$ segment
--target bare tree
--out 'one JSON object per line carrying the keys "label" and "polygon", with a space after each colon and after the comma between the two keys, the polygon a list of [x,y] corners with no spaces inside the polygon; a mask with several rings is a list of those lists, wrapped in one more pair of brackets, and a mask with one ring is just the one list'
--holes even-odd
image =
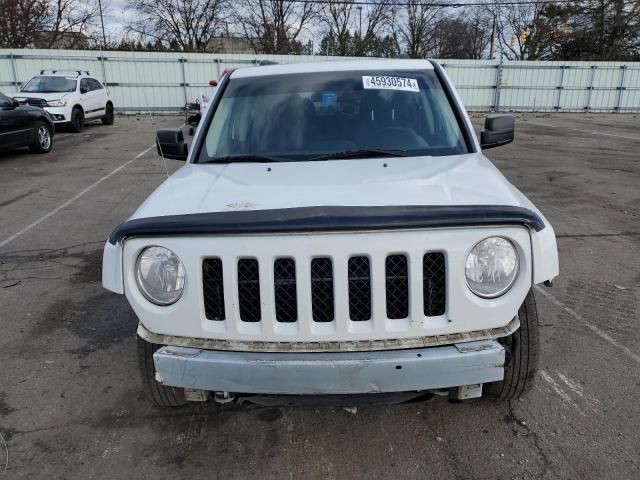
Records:
{"label": "bare tree", "polygon": [[321,20],[327,27],[327,34],[332,41],[332,55],[344,56],[353,55],[353,37],[352,32],[354,25],[353,13],[355,9],[355,5],[352,1],[344,3],[327,3],[321,11]]}
{"label": "bare tree", "polygon": [[176,45],[183,51],[201,51],[206,49],[210,39],[222,30],[224,25],[227,4],[226,0],[131,0],[128,8],[135,13],[135,17],[127,26],[128,30],[138,34],[144,39],[159,40],[168,44]]}
{"label": "bare tree", "polygon": [[378,46],[384,29],[389,25],[394,11],[394,0],[373,0],[365,5],[357,4],[352,0],[342,0],[324,4],[320,14],[321,21],[326,27],[326,36],[332,39],[335,55],[347,55],[364,56],[371,55]]}
{"label": "bare tree", "polygon": [[46,48],[53,48],[63,37],[66,48],[76,48],[81,45],[83,38],[99,15],[97,3],[93,1],[71,0],[53,0],[48,3],[47,15],[43,32],[39,32],[38,36],[38,40],[41,45]]}
{"label": "bare tree", "polygon": [[396,23],[396,27],[398,34],[406,49],[406,52],[410,58],[425,58],[431,54],[435,47],[436,37],[436,24],[442,13],[442,8],[433,6],[431,0],[419,0],[406,6],[400,13],[400,20]]}
{"label": "bare tree", "polygon": [[33,43],[37,32],[42,30],[47,19],[48,6],[46,0],[0,0],[0,10],[2,13],[0,16],[0,48],[24,48]]}
{"label": "bare tree", "polygon": [[491,9],[496,19],[496,30],[498,42],[504,55],[511,59],[522,60],[527,58],[531,55],[529,37],[536,37],[538,33],[536,29],[539,24],[538,21],[544,10],[546,3],[542,2],[514,4],[506,6],[494,5]]}
{"label": "bare tree", "polygon": [[67,48],[77,48],[98,15],[96,3],[77,0],[0,0],[0,46],[5,47],[23,48],[36,45],[43,48],[53,48],[64,37],[64,43]]}
{"label": "bare tree", "polygon": [[434,52],[437,59],[438,58],[481,59],[486,50],[491,38],[492,21],[484,11],[470,7],[457,17],[441,19],[437,22],[436,29],[437,44]]}
{"label": "bare tree", "polygon": [[316,15],[317,9],[314,4],[309,2],[303,3],[285,0],[239,0],[235,3],[236,11],[235,18],[244,35],[251,44],[257,53],[279,54],[302,53],[303,46],[299,39],[301,33],[309,24]]}

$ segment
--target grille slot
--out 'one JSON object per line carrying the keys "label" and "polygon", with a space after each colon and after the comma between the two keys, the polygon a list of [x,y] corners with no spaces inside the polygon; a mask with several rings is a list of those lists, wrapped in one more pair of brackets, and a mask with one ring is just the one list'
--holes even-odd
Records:
{"label": "grille slot", "polygon": [[257,259],[239,259],[237,266],[239,311],[241,320],[247,322],[257,322],[261,320],[260,286],[259,283],[259,267]]}
{"label": "grille slot", "polygon": [[349,313],[351,321],[366,321],[371,319],[371,314],[372,310],[371,303],[371,286],[370,263],[369,258],[364,256],[349,257],[348,264],[348,279],[349,301]]}
{"label": "grille slot", "polygon": [[333,268],[332,260],[329,257],[313,258],[311,264],[311,286],[312,316],[314,322],[330,322],[334,320],[334,291]]}
{"label": "grille slot", "polygon": [[446,299],[446,271],[444,253],[426,253],[423,258],[423,291],[424,315],[428,317],[442,315],[445,313]]}
{"label": "grille slot", "polygon": [[276,317],[278,322],[297,322],[297,309],[296,280],[295,261],[290,258],[280,258],[275,260],[274,265],[274,293]]}
{"label": "grille slot", "polygon": [[225,320],[224,292],[223,283],[223,277],[222,260],[215,258],[204,260],[202,265],[203,277],[203,292],[206,319],[220,321]]}
{"label": "grille slot", "polygon": [[389,255],[385,261],[386,305],[387,317],[390,319],[402,319],[409,317],[409,295],[408,272],[408,263],[406,255]]}

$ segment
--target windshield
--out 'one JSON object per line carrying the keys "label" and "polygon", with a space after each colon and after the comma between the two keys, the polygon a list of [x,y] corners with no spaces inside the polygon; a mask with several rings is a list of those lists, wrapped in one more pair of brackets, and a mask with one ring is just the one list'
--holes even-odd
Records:
{"label": "windshield", "polygon": [[21,90],[22,92],[37,93],[71,92],[76,91],[77,79],[75,78],[71,78],[59,76],[38,76],[32,78]]}
{"label": "windshield", "polygon": [[198,159],[200,163],[220,161],[248,160],[261,158],[271,161],[295,161],[384,156],[397,152],[399,156],[416,155],[440,156],[468,153],[465,141],[449,101],[435,72],[431,71],[345,71],[230,79],[207,131]]}

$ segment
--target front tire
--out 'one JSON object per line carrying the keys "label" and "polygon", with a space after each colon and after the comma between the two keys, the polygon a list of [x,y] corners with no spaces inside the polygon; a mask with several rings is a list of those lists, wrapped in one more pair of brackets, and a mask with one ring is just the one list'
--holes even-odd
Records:
{"label": "front tire", "polygon": [[82,132],[84,125],[84,112],[79,108],[77,107],[72,110],[70,125],[71,129],[74,133],[78,133]]}
{"label": "front tire", "polygon": [[33,142],[30,146],[31,151],[38,153],[47,153],[51,151],[53,142],[52,137],[52,130],[50,126],[46,123],[42,121],[37,121],[34,128],[35,132],[35,137]]}
{"label": "front tire", "polygon": [[104,125],[113,125],[114,123],[114,109],[112,104],[108,103],[106,106],[105,111],[105,115],[102,119],[103,126]]}
{"label": "front tire", "polygon": [[519,398],[530,389],[539,364],[540,351],[539,323],[536,303],[533,290],[530,290],[518,312],[520,326],[518,330],[509,336],[500,339],[506,350],[506,356],[504,378],[501,382],[494,382],[486,385],[488,397],[506,400]]}
{"label": "front tire", "polygon": [[159,349],[161,345],[152,344],[138,337],[138,356],[141,375],[147,391],[151,399],[157,406],[164,407],[177,407],[185,405],[189,402],[184,397],[184,390],[180,388],[170,387],[162,385],[155,380],[155,367],[153,359],[153,353]]}

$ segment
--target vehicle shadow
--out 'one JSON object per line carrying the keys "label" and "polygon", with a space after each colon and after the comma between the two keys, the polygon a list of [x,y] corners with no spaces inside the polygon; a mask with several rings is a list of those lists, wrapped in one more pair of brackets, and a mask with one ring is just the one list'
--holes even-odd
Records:
{"label": "vehicle shadow", "polygon": [[0,150],[0,161],[7,160],[12,160],[18,158],[29,157],[37,155],[30,151],[28,147],[24,147],[19,149],[11,150]]}

